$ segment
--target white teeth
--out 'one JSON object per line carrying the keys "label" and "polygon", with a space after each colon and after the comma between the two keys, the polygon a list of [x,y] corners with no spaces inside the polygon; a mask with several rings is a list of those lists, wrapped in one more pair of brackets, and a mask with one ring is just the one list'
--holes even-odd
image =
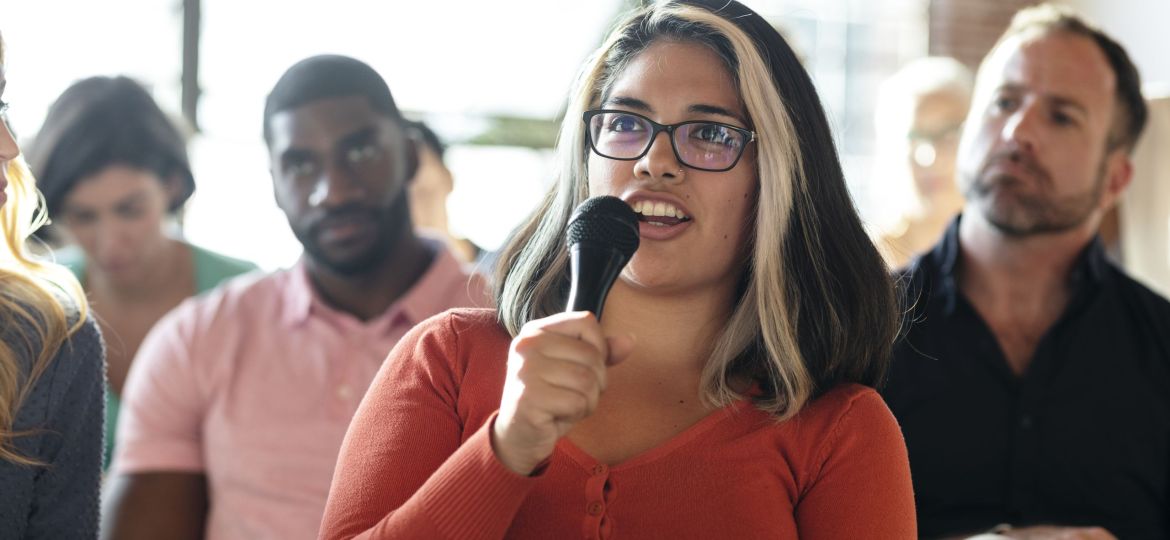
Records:
{"label": "white teeth", "polygon": [[667,217],[671,217],[679,219],[686,219],[686,215],[680,209],[669,203],[661,201],[646,201],[644,200],[635,202],[632,207],[635,212],[644,216],[651,217],[656,216]]}

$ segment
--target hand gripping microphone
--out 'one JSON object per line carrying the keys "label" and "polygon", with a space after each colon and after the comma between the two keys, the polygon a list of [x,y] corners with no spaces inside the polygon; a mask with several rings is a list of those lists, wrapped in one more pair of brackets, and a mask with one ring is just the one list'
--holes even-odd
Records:
{"label": "hand gripping microphone", "polygon": [[567,225],[566,242],[570,255],[571,284],[566,311],[590,311],[600,320],[603,305],[610,288],[639,245],[639,228],[637,215],[625,202],[614,196],[600,196],[587,199],[576,208]]}

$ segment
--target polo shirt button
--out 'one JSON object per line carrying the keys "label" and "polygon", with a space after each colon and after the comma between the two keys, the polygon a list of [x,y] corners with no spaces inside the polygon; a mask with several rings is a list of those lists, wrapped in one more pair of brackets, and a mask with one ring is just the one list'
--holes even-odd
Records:
{"label": "polo shirt button", "polygon": [[600,464],[595,466],[592,470],[592,474],[596,476],[604,474],[608,468],[604,464]]}
{"label": "polo shirt button", "polygon": [[343,400],[348,400],[352,395],[352,391],[349,385],[341,385],[337,390],[338,397]]}
{"label": "polo shirt button", "polygon": [[1029,429],[1032,427],[1033,423],[1032,417],[1029,415],[1022,415],[1019,420],[1019,424],[1022,429]]}
{"label": "polo shirt button", "polygon": [[596,501],[591,503],[590,503],[587,509],[588,513],[592,516],[597,516],[601,514],[604,508],[601,502]]}

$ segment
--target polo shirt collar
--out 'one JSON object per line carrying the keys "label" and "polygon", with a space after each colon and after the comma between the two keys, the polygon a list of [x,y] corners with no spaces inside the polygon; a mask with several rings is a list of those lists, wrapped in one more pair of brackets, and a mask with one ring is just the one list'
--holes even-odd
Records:
{"label": "polo shirt collar", "polygon": [[[435,314],[444,311],[449,307],[452,287],[469,287],[467,275],[459,262],[445,246],[435,242],[435,257],[428,269],[412,287],[380,316],[369,323],[374,323],[393,313],[400,313],[412,326]],[[326,305],[312,285],[303,257],[289,270],[282,320],[286,327],[297,327],[309,319],[315,309],[335,310]]]}
{"label": "polo shirt collar", "polygon": [[282,321],[286,327],[296,327],[304,323],[309,317],[316,294],[312,286],[303,257],[288,271],[285,294],[284,309],[282,315]]}
{"label": "polo shirt collar", "polygon": [[458,287],[469,287],[468,275],[463,269],[461,264],[445,246],[437,243],[435,247],[435,256],[429,268],[411,288],[394,304],[400,308],[403,316],[413,325],[417,324],[430,317],[451,307],[452,289]]}

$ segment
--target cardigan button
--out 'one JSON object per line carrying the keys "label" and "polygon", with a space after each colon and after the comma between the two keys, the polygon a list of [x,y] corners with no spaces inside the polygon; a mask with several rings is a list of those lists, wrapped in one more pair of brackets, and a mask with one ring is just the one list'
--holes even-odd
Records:
{"label": "cardigan button", "polygon": [[604,474],[608,468],[604,464],[599,464],[592,468],[592,474],[596,476]]}
{"label": "cardigan button", "polygon": [[603,503],[596,501],[589,504],[587,510],[590,516],[597,516],[601,514],[604,509]]}

